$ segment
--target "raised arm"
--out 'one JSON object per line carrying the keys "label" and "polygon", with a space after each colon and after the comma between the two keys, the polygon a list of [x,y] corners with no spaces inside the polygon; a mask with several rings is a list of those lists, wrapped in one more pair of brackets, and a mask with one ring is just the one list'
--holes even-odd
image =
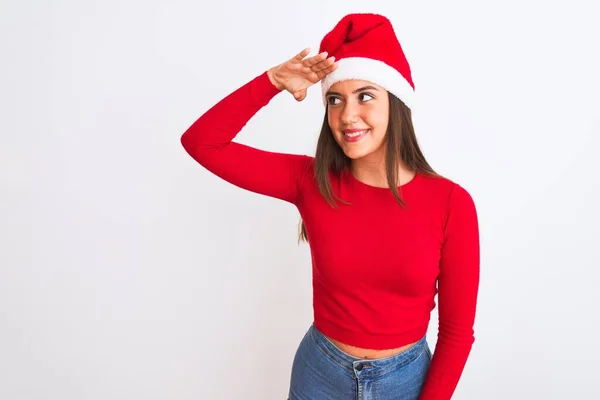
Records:
{"label": "raised arm", "polygon": [[283,89],[292,93],[297,101],[302,101],[306,96],[306,89],[337,67],[332,58],[327,59],[324,53],[308,58],[304,58],[308,53],[306,49],[290,60],[259,75],[221,100],[202,115],[188,128],[181,138],[182,146],[194,160],[219,177],[241,188],[294,203],[298,200],[299,192],[299,180],[304,174],[311,158],[307,156],[269,152],[232,141],[252,117]]}

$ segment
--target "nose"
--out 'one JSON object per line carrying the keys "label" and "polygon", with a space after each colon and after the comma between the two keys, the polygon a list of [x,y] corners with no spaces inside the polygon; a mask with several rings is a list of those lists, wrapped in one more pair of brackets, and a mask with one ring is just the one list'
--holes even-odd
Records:
{"label": "nose", "polygon": [[341,121],[344,125],[348,126],[352,126],[358,122],[358,106],[352,102],[347,102],[344,106],[341,115]]}

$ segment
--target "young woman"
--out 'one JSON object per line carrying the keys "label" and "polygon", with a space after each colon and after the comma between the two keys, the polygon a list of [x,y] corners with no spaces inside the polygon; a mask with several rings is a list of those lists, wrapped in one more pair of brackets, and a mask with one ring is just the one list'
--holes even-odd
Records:
{"label": "young woman", "polygon": [[[292,367],[289,400],[354,399],[451,399],[474,342],[474,322],[479,279],[479,238],[477,214],[472,197],[462,186],[433,172],[418,146],[411,118],[414,89],[410,68],[389,20],[377,14],[350,14],[341,19],[322,40],[319,54],[308,58],[309,48],[289,60],[264,72],[218,102],[198,119],[182,136],[183,147],[197,162],[216,175],[241,188],[295,204],[301,216],[301,237],[309,242],[312,256],[313,298],[314,320],[297,349]],[[298,102],[305,99],[309,87],[320,81],[325,113],[315,157],[264,151],[232,141],[246,123],[279,92],[290,92]],[[439,331],[433,356],[425,335],[437,293],[439,305]]]}

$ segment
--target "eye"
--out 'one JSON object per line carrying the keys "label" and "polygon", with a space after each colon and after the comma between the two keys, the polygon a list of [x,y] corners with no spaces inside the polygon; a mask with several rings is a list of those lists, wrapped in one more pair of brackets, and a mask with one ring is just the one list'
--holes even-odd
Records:
{"label": "eye", "polygon": [[327,100],[329,104],[334,105],[337,103],[333,103],[332,100],[340,100],[337,98],[332,96],[327,99]]}
{"label": "eye", "polygon": [[359,98],[362,96],[367,96],[372,99],[373,97],[373,96],[367,93],[361,93],[359,94]]}

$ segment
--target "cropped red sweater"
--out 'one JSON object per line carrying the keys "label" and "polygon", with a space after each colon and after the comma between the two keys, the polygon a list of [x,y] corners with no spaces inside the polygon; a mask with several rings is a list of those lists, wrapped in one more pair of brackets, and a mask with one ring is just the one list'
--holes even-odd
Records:
{"label": "cropped red sweater", "polygon": [[431,311],[436,305],[434,298],[438,294],[439,329],[433,357],[420,400],[450,399],[458,382],[474,341],[473,329],[478,291],[480,254],[477,213],[472,197],[464,188],[446,178],[434,177],[419,173],[409,182],[399,188],[407,208],[400,207],[389,189],[370,186],[358,180],[349,172],[337,177],[331,174],[332,190],[350,205],[339,202],[337,208],[331,207],[321,195],[314,179],[313,158],[309,156],[265,151],[232,141],[250,119],[279,92],[264,72],[222,99],[193,123],[181,138],[182,144],[191,157],[214,174],[238,187],[295,204],[305,224],[312,257],[312,270],[314,326],[326,335],[347,344],[368,349],[385,349],[396,348],[421,339],[427,331]]}

